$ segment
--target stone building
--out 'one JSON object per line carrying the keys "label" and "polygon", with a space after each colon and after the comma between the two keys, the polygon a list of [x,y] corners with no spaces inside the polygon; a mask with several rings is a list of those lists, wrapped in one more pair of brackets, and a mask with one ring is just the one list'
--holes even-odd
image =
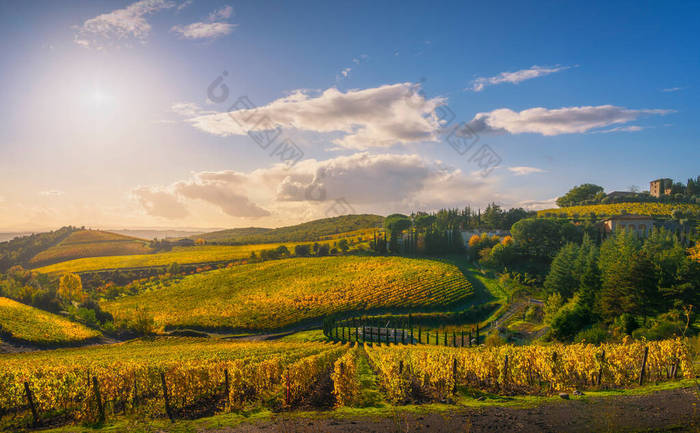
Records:
{"label": "stone building", "polygon": [[660,197],[666,195],[670,195],[673,183],[673,179],[664,178],[654,180],[650,182],[650,194],[655,197]]}

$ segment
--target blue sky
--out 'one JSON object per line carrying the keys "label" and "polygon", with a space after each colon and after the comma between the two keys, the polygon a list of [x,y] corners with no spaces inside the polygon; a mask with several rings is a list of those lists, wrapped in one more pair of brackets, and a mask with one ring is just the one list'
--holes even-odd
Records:
{"label": "blue sky", "polygon": [[[593,181],[609,190],[648,189],[648,181],[662,176],[682,180],[698,175],[700,43],[697,27],[700,5],[690,2],[505,2],[497,5],[481,2],[301,2],[144,0],[134,1],[0,2],[0,93],[5,96],[0,113],[0,230],[52,228],[65,224],[99,227],[210,227],[277,226],[349,211],[387,214],[470,204],[479,208],[492,200],[505,206],[547,207],[573,185]],[[267,139],[275,136],[257,123],[234,121],[228,110],[239,118],[260,118],[281,133],[265,150],[247,133]],[[224,102],[209,99],[207,88],[219,76],[230,93]],[[463,143],[477,142],[462,155],[454,150],[452,128],[467,131]],[[474,154],[487,150],[496,153],[482,167]],[[259,109],[232,108],[243,95]],[[454,120],[441,123],[440,113],[454,113]]]}

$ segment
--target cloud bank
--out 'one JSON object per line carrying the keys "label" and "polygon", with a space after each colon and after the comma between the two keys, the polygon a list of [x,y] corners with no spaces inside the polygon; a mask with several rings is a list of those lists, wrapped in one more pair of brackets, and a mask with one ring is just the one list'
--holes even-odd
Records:
{"label": "cloud bank", "polygon": [[434,112],[435,108],[446,103],[443,98],[427,99],[418,92],[419,87],[411,83],[401,83],[373,88],[343,92],[335,88],[330,88],[317,95],[305,90],[298,90],[289,95],[257,108],[240,108],[234,105],[229,112],[203,115],[190,118],[192,125],[203,131],[220,136],[245,135],[249,131],[269,130],[279,127],[324,133],[341,133],[342,137],[331,140],[335,144],[346,148],[363,150],[374,147],[389,147],[396,144],[436,141],[439,124]]}
{"label": "cloud bank", "polygon": [[493,180],[468,176],[459,169],[429,161],[419,155],[373,154],[363,152],[348,156],[343,156],[323,161],[303,160],[291,168],[281,164],[248,172],[226,171],[193,173],[190,178],[167,185],[142,186],[134,189],[131,194],[141,205],[144,213],[173,220],[184,218],[192,213],[197,203],[203,203],[230,217],[257,220],[268,216],[279,220],[296,221],[302,216],[307,219],[324,217],[327,209],[335,200],[343,199],[358,211],[387,213],[420,209],[435,209],[440,207],[461,205],[465,202],[487,203],[497,197],[493,190]]}

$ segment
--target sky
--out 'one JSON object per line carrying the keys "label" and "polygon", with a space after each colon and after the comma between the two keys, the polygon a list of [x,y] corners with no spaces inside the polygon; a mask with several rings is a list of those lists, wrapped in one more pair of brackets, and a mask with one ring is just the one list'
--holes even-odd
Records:
{"label": "sky", "polygon": [[573,185],[595,182],[609,191],[649,188],[648,181],[665,176],[683,181],[700,174],[700,91],[700,3],[639,1],[448,2],[211,1],[197,0],[0,2],[0,231],[53,229],[65,225],[107,228],[188,228],[275,227],[349,213],[406,213],[469,205],[481,209],[492,201],[505,207],[547,208]]}

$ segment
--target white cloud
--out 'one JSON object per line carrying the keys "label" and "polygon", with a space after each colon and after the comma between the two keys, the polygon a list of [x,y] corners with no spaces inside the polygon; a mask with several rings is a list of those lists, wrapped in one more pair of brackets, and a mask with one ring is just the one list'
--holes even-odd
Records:
{"label": "white cloud", "polygon": [[205,201],[220,208],[225,213],[234,217],[256,217],[269,216],[269,212],[253,203],[240,191],[244,187],[247,180],[244,175],[230,171],[226,172],[206,172],[195,174],[191,180],[178,182],[173,186],[176,193],[186,198]]}
{"label": "white cloud", "polygon": [[227,5],[209,14],[207,21],[203,22],[197,22],[184,26],[172,26],[171,31],[178,33],[183,37],[187,39],[213,39],[230,34],[237,26],[237,24],[232,24],[224,21],[230,18],[233,14],[233,7]]}
{"label": "white cloud", "polygon": [[552,198],[544,200],[524,200],[519,202],[514,205],[514,207],[521,207],[527,210],[532,210],[530,211],[539,210],[557,208],[556,202],[557,198]]}
{"label": "white cloud", "polygon": [[647,129],[647,127],[633,125],[631,126],[617,127],[603,130],[593,131],[590,133],[603,133],[624,132],[636,132],[641,131],[645,129]]}
{"label": "white cloud", "polygon": [[339,73],[344,77],[342,78],[347,78],[349,74],[352,70],[352,68],[348,67],[349,68],[345,68]]}
{"label": "white cloud", "polygon": [[214,39],[232,33],[237,25],[229,23],[215,22],[213,23],[197,22],[184,26],[176,26],[172,27],[171,31],[181,34],[181,36],[187,39]]}
{"label": "white cloud", "polygon": [[180,219],[186,217],[189,213],[185,206],[172,191],[151,186],[140,186],[131,191],[132,196],[137,200],[149,215],[171,219]]}
{"label": "white cloud", "polygon": [[64,193],[63,191],[55,190],[48,190],[44,191],[41,191],[39,194],[43,196],[47,196],[52,197],[62,196]]}
{"label": "white cloud", "polygon": [[513,167],[507,167],[508,170],[518,176],[521,176],[536,173],[543,173],[547,171],[539,168],[524,166],[515,166]]}
{"label": "white cloud", "polygon": [[99,48],[119,42],[129,41],[131,38],[144,43],[152,28],[144,16],[163,10],[174,7],[176,3],[166,0],[141,0],[130,5],[125,8],[112,11],[87,20],[80,26],[76,26],[77,31],[74,37],[75,42],[86,47]]}
{"label": "white cloud", "polygon": [[182,116],[188,117],[195,116],[200,114],[202,110],[197,104],[189,102],[177,102],[171,106],[171,111]]}
{"label": "white cloud", "polygon": [[184,9],[193,3],[193,0],[186,0],[177,6],[177,11],[183,10]]}
{"label": "white cloud", "polygon": [[356,64],[360,64],[367,61],[369,58],[370,57],[366,54],[362,54],[357,57],[353,58],[353,62]]}
{"label": "white cloud", "polygon": [[227,5],[209,14],[209,20],[213,22],[218,21],[229,19],[233,14],[233,6]]}
{"label": "white cloud", "polygon": [[505,108],[483,113],[478,113],[468,125],[477,133],[509,133],[513,134],[534,133],[550,136],[574,133],[583,133],[596,128],[633,121],[640,117],[648,115],[664,115],[674,112],[673,110],[653,109],[631,109],[609,105],[595,106],[567,107],[556,109],[550,109],[539,107],[528,109],[518,112]]}
{"label": "white cloud", "polygon": [[250,130],[269,130],[277,126],[321,133],[341,133],[342,137],[334,139],[333,143],[346,148],[363,149],[374,147],[389,147],[395,144],[435,141],[438,121],[434,114],[435,108],[446,103],[443,98],[426,99],[419,91],[419,86],[411,83],[402,83],[367,89],[343,92],[335,88],[328,89],[317,95],[312,95],[310,91],[299,90],[259,108],[233,110],[229,112],[197,116],[190,119],[193,126],[209,133],[222,136],[244,135]]}
{"label": "white cloud", "polygon": [[544,76],[571,68],[570,66],[544,67],[535,65],[530,68],[511,72],[503,72],[495,76],[489,77],[480,77],[473,80],[471,90],[477,92],[482,91],[485,87],[505,83],[517,84],[524,81]]}
{"label": "white cloud", "polygon": [[664,92],[676,92],[685,89],[685,87],[673,87],[671,88],[665,88],[661,90]]}
{"label": "white cloud", "polygon": [[[131,193],[140,200],[145,191],[148,200],[141,200],[147,213],[161,215],[171,213],[178,217],[183,213],[179,205],[186,205],[196,219],[201,216],[193,211],[197,202],[204,202],[231,217],[257,224],[267,221],[294,221],[324,217],[327,209],[338,199],[344,199],[356,212],[391,213],[397,211],[405,212],[418,209],[432,210],[445,206],[458,206],[467,202],[485,204],[499,195],[493,189],[494,180],[468,176],[460,170],[437,162],[429,161],[418,155],[408,155],[360,153],[321,161],[311,159],[302,161],[290,168],[279,164],[245,173],[233,171],[201,172],[192,174],[190,178],[167,186],[141,187]],[[154,192],[169,194],[169,201],[159,196],[153,199]],[[169,206],[174,206],[177,212],[168,212]],[[156,200],[161,206],[153,205]]]}

